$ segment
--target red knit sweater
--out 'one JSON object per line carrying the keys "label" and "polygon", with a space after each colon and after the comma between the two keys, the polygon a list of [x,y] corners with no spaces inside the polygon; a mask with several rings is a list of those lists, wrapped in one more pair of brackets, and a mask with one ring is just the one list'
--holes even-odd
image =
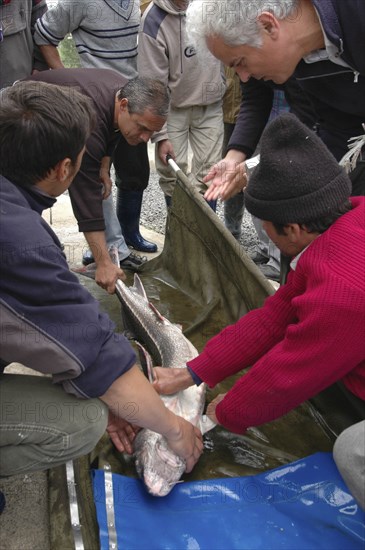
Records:
{"label": "red knit sweater", "polygon": [[301,256],[295,270],[290,272],[287,283],[265,301],[264,306],[245,315],[236,324],[229,326],[208,342],[203,352],[188,364],[194,372],[211,387],[231,375],[248,366],[253,365],[250,370],[239,379],[216,409],[217,418],[222,425],[233,432],[242,433],[249,427],[270,421],[284,414],[340,379],[352,393],[365,400],[365,197],[352,198],[353,209],[338,220],[324,233],[314,240]]}

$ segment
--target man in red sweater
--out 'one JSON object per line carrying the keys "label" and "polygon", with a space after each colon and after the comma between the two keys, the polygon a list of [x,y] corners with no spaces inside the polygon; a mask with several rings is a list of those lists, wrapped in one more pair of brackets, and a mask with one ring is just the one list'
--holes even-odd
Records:
{"label": "man in red sweater", "polygon": [[248,427],[263,424],[281,416],[337,381],[341,381],[359,400],[365,400],[365,203],[363,197],[350,198],[351,181],[319,138],[293,115],[285,113],[269,124],[263,134],[260,163],[251,176],[245,194],[245,203],[250,213],[263,220],[265,230],[284,255],[293,257],[287,283],[265,301],[264,306],[248,313],[235,324],[224,329],[207,343],[202,353],[188,364],[186,369],[155,369],[157,377],[155,388],[161,393],[172,393],[204,380],[210,387],[249,366],[250,370],[240,378],[226,394],[218,396],[208,407],[209,416],[232,432],[243,433]]}

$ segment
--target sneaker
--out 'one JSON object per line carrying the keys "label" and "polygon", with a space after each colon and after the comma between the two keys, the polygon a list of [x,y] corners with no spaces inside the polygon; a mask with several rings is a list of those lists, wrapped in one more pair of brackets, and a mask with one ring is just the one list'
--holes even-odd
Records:
{"label": "sneaker", "polygon": [[274,281],[279,282],[280,282],[280,271],[272,266],[267,264],[260,264],[258,267],[265,277]]}
{"label": "sneaker", "polygon": [[260,264],[265,264],[268,262],[269,258],[264,254],[259,251],[255,251],[250,257],[253,262],[259,265]]}
{"label": "sneaker", "polygon": [[129,256],[124,259],[120,261],[120,267],[123,269],[131,270],[135,270],[142,266],[147,260],[147,256],[141,256],[131,252]]}

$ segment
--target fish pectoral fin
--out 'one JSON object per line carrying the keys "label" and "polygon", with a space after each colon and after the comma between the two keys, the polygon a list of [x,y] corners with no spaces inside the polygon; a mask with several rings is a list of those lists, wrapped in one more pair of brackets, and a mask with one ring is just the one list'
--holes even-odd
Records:
{"label": "fish pectoral fin", "polygon": [[97,269],[96,263],[92,263],[87,266],[80,266],[71,268],[71,271],[78,274],[85,276],[92,279],[95,279],[96,267]]}
{"label": "fish pectoral fin", "polygon": [[159,321],[164,324],[170,324],[170,323],[158,310],[150,301],[148,304],[150,309],[152,310]]}
{"label": "fish pectoral fin", "polygon": [[202,415],[199,419],[197,426],[200,430],[202,434],[203,435],[217,426],[217,424],[212,421],[207,415]]}
{"label": "fish pectoral fin", "polygon": [[160,322],[165,325],[172,326],[178,328],[180,332],[183,332],[183,328],[181,324],[176,324],[172,323],[162,315],[153,303],[149,302],[149,307],[153,312],[157,318],[159,322]]}

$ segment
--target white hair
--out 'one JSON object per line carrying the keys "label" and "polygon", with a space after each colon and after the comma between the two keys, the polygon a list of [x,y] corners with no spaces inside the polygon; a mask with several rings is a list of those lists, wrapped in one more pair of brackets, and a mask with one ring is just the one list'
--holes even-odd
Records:
{"label": "white hair", "polygon": [[246,44],[252,47],[260,47],[262,43],[259,23],[257,19],[262,12],[267,11],[271,13],[278,19],[296,16],[300,0],[192,0],[186,12],[187,20],[187,30],[189,38],[200,55],[207,52],[206,38],[210,36],[220,37],[228,46],[234,46]]}

